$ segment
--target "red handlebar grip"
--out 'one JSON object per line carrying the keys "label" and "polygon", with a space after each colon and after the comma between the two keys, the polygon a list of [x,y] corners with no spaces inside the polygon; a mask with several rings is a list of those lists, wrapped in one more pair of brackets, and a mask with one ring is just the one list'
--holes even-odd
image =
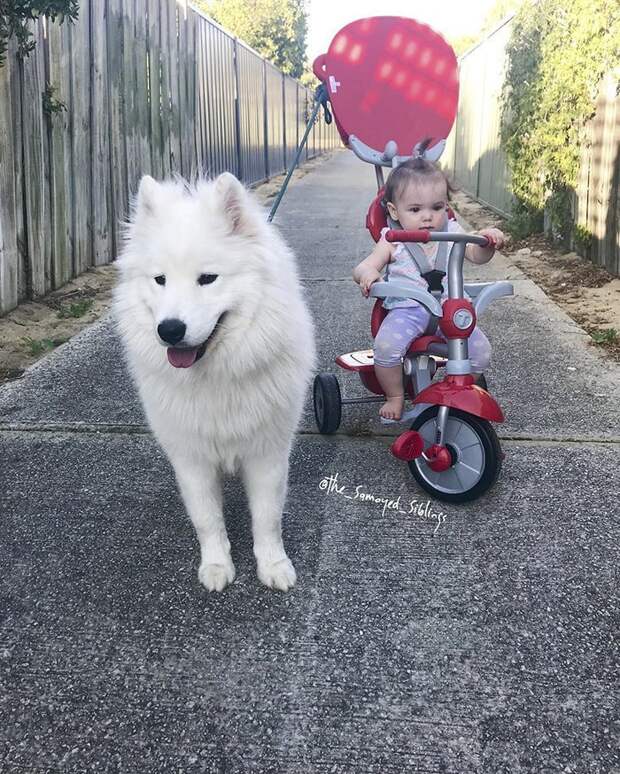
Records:
{"label": "red handlebar grip", "polygon": [[388,242],[428,242],[430,238],[430,233],[426,230],[397,230],[391,229],[386,232],[385,237]]}

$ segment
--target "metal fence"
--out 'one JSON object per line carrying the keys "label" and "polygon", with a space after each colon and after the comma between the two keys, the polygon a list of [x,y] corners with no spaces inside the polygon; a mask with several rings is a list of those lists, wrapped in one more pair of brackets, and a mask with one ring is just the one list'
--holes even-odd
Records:
{"label": "metal fence", "polygon": [[508,216],[512,205],[509,170],[505,156],[500,146],[500,124],[501,92],[506,70],[506,50],[511,30],[511,17],[492,33],[481,43],[464,55],[459,62],[460,93],[457,117],[445,151],[443,165],[465,191],[502,214]]}
{"label": "metal fence", "polygon": [[[251,185],[283,172],[293,156],[313,99],[310,92],[182,0],[92,0],[80,4],[79,22],[60,26],[41,20],[31,26],[37,46],[27,59],[19,60],[12,46],[5,66],[0,69],[0,315],[15,307],[21,300],[37,297],[57,288],[90,267],[111,262],[118,251],[118,226],[128,216],[130,199],[143,173],[162,178],[176,172],[189,177],[200,171],[214,176],[227,169]],[[316,124],[310,137],[306,157],[312,157],[340,144],[336,128]]]}
{"label": "metal fence", "polygon": [[[510,38],[513,17],[509,17],[502,25],[460,59],[460,92],[458,114],[443,157],[443,165],[462,189],[504,216],[509,216],[513,202],[508,165],[500,144],[501,93],[506,71],[506,49]],[[580,227],[572,237],[572,248],[614,274],[620,275],[620,99],[618,93],[618,73],[607,75],[601,85],[594,118],[587,124],[582,136],[580,177],[573,195],[573,223]]]}

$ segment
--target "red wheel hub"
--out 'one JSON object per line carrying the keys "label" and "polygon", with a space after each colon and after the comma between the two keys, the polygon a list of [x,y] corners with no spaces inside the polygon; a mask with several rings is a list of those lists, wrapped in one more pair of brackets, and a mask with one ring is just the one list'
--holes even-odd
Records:
{"label": "red wheel hub", "polygon": [[428,449],[424,454],[428,466],[435,472],[442,472],[450,468],[453,464],[451,452],[446,447],[435,444]]}

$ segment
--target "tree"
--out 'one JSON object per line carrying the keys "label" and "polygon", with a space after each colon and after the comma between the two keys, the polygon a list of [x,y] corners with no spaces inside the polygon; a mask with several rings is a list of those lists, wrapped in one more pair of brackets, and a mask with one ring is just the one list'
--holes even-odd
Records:
{"label": "tree", "polygon": [[4,62],[9,39],[14,36],[18,43],[19,56],[26,57],[35,45],[32,35],[27,25],[29,21],[35,20],[40,16],[45,16],[54,21],[58,20],[61,24],[66,17],[73,21],[78,18],[78,0],[0,0],[0,67]]}
{"label": "tree", "polygon": [[488,36],[500,23],[510,13],[517,10],[524,0],[497,0],[487,13],[483,24],[478,33],[456,37],[449,41],[458,57]]}
{"label": "tree", "polygon": [[198,6],[225,28],[241,39],[271,61],[284,72],[296,78],[301,76],[306,66],[305,57],[307,22],[304,0],[198,0]]}

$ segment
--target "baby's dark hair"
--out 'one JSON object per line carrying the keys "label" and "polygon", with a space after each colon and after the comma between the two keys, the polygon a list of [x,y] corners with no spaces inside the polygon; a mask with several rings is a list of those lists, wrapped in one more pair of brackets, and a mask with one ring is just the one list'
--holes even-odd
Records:
{"label": "baby's dark hair", "polygon": [[421,142],[418,149],[418,155],[395,168],[391,171],[387,179],[383,199],[384,203],[390,202],[394,203],[411,182],[428,182],[433,179],[442,179],[446,184],[448,200],[451,193],[457,190],[448,177],[436,164],[425,159],[424,153],[432,141],[432,138],[428,137]]}

